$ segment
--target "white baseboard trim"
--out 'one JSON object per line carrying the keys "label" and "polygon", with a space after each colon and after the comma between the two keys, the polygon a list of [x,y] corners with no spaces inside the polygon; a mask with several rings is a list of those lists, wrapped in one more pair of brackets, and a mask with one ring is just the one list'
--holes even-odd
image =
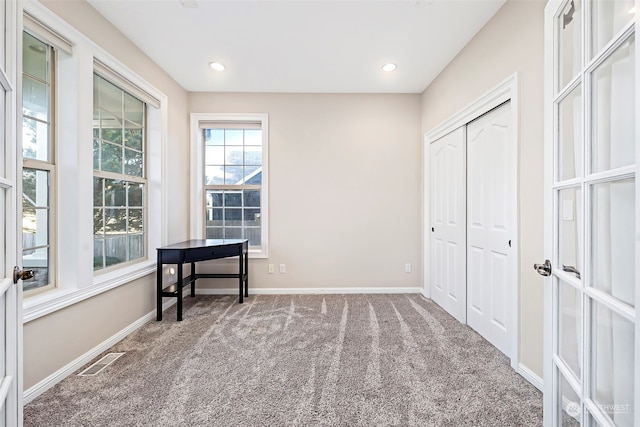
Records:
{"label": "white baseboard trim", "polygon": [[[318,294],[421,294],[423,290],[419,287],[352,287],[348,288],[249,288],[249,295],[273,295]],[[238,288],[196,288],[196,295],[238,295]],[[184,295],[188,294],[187,290]]]}
{"label": "white baseboard trim", "polygon": [[[49,389],[71,375],[83,366],[145,324],[156,316],[156,311],[153,310],[106,340],[52,374],[28,389],[24,391],[23,402],[26,405]],[[173,298],[163,304],[163,311],[177,302]]]}
{"label": "white baseboard trim", "polygon": [[540,391],[544,393],[544,386],[543,379],[536,374],[524,365],[519,364],[518,373],[522,376]]}

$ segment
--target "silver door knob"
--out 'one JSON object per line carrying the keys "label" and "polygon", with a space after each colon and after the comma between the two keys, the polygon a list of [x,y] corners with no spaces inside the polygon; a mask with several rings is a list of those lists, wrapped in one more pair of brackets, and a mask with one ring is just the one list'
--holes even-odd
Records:
{"label": "silver door knob", "polygon": [[562,265],[562,269],[563,271],[575,274],[578,279],[581,279],[581,275],[579,271],[573,266],[568,266]]}
{"label": "silver door knob", "polygon": [[550,260],[546,259],[548,260],[545,260],[544,264],[534,264],[534,268],[540,275],[545,276],[550,276],[552,271],[552,266]]}

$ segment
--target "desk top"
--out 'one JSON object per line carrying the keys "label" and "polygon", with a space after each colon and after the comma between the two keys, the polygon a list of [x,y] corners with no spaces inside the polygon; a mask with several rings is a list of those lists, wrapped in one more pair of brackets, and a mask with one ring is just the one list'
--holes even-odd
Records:
{"label": "desk top", "polygon": [[237,245],[246,242],[248,243],[248,239],[196,239],[192,240],[189,240],[173,244],[168,246],[162,247],[157,248],[157,250],[185,250],[202,248],[213,247],[219,247],[231,245]]}

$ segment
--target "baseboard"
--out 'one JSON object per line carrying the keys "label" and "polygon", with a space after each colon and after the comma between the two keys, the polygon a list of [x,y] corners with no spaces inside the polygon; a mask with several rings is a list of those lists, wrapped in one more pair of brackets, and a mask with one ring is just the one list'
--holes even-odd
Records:
{"label": "baseboard", "polygon": [[524,365],[519,364],[518,373],[522,376],[540,391],[544,393],[544,386],[543,379],[536,374]]}
{"label": "baseboard", "polygon": [[[156,314],[155,310],[147,314],[90,350],[28,389],[24,391],[23,400],[25,405],[29,403],[49,389],[71,375],[83,366],[145,324],[150,320],[155,318]],[[173,298],[163,304],[163,311],[177,302]]]}
{"label": "baseboard", "polygon": [[[275,295],[318,294],[422,294],[423,289],[419,287],[351,287],[347,288],[249,288],[250,295]],[[196,288],[196,295],[238,295],[238,289],[236,288]]]}

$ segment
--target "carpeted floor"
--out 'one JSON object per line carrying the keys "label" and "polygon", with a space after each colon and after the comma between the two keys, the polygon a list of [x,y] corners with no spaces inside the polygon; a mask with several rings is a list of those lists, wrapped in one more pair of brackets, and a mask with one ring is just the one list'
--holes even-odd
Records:
{"label": "carpeted floor", "polygon": [[24,426],[320,426],[542,426],[542,394],[511,369],[507,358],[467,326],[463,326],[432,302],[418,295],[274,295],[249,297],[242,306],[231,296],[199,296],[185,299],[184,322],[175,322],[175,306],[169,309],[161,322],[151,321],[108,351],[127,353],[95,377],[71,376],[26,406],[24,412]]}

